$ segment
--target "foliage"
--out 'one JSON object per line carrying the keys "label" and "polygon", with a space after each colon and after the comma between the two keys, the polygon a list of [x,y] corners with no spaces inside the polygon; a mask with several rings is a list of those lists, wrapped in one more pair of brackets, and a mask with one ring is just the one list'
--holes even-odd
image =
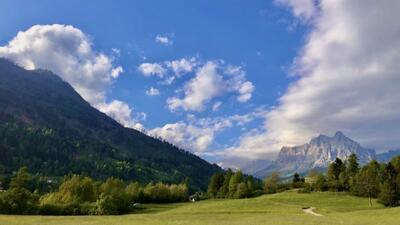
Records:
{"label": "foliage", "polygon": [[266,178],[266,179],[264,183],[264,192],[268,194],[276,193],[278,190],[279,174],[277,172],[273,172],[270,177]]}
{"label": "foliage", "polygon": [[226,174],[218,173],[214,174],[211,178],[209,183],[209,187],[207,193],[209,198],[234,198],[236,199],[241,198],[245,198],[259,196],[262,189],[262,183],[258,180],[250,176],[245,176],[240,170],[234,173],[229,169]]}
{"label": "foliage", "polygon": [[78,175],[67,176],[59,186],[57,191],[48,193],[41,195],[36,190],[33,194],[28,188],[31,185],[32,177],[24,166],[12,178],[8,190],[0,192],[0,214],[31,214],[54,215],[98,215],[121,214],[131,212],[134,208],[134,203],[163,203],[182,202],[188,200],[188,187],[187,183],[177,184],[166,184],[159,182],[155,184],[151,183],[145,186],[141,186],[138,182],[133,182],[127,186],[122,179],[114,178],[109,178],[103,182],[95,182],[90,177]]}

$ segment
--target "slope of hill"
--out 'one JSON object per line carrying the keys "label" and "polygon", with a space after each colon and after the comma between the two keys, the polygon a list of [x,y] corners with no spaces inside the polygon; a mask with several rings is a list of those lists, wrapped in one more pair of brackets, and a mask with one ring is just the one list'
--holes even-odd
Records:
{"label": "slope of hill", "polygon": [[300,146],[288,147],[283,147],[279,153],[277,160],[272,164],[267,165],[264,169],[256,172],[255,176],[260,177],[264,177],[274,171],[277,171],[283,174],[291,175],[295,172],[302,173],[306,172],[311,169],[322,170],[328,166],[330,162],[331,162],[338,158],[345,160],[352,154],[356,154],[359,160],[360,164],[364,164],[376,158],[376,154],[374,150],[363,148],[361,145],[347,137],[342,132],[338,132],[332,137],[321,135],[313,139],[308,143]]}
{"label": "slope of hill", "polygon": [[222,170],[217,166],[212,165],[198,157],[182,150],[168,143],[150,137],[136,130],[125,128],[115,121],[92,107],[68,84],[52,73],[44,70],[28,71],[23,69],[4,59],[0,59],[0,174],[10,173],[22,166],[27,166],[31,172],[54,176],[60,176],[71,173],[77,173],[89,175],[98,178],[103,178],[111,176],[147,182],[152,181],[181,182],[188,178],[191,185],[197,188],[205,188],[209,178],[214,172]]}

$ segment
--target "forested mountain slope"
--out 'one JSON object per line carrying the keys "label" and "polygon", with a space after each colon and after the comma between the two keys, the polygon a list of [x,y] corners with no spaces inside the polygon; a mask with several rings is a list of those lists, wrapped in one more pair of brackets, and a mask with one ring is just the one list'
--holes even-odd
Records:
{"label": "forested mountain slope", "polygon": [[61,176],[72,173],[84,174],[100,179],[112,176],[141,182],[160,181],[177,183],[184,181],[187,177],[192,186],[198,188],[205,188],[209,178],[213,173],[221,170],[218,166],[212,165],[198,157],[180,149],[168,143],[155,139],[135,130],[126,128],[91,106],[67,83],[49,71],[40,70],[30,71],[23,69],[4,59],[0,59],[0,174],[8,174],[22,166],[27,166],[30,172],[53,176]]}

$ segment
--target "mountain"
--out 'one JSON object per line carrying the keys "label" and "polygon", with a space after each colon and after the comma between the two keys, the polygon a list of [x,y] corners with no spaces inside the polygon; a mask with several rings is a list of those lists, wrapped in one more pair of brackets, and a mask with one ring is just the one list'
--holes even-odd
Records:
{"label": "mountain", "polygon": [[167,143],[148,136],[138,131],[124,127],[103,113],[94,108],[88,103],[67,83],[49,71],[41,70],[30,71],[23,69],[4,59],[0,60],[0,174],[8,174],[22,166],[27,166],[31,172],[49,176],[61,176],[72,173],[83,174],[102,179],[112,176],[128,180],[136,180],[141,182],[160,181],[175,183],[188,179],[191,186],[197,189],[206,187],[210,176],[214,173],[222,170],[217,165],[213,165],[194,155]]}
{"label": "mountain", "polygon": [[376,160],[377,158],[377,161],[385,163],[390,161],[393,158],[397,156],[400,156],[400,149],[398,150],[392,150],[378,154],[377,155]]}
{"label": "mountain", "polygon": [[338,131],[333,137],[322,135],[312,139],[309,143],[300,146],[288,147],[282,147],[276,160],[273,164],[269,164],[263,169],[254,173],[255,176],[260,177],[264,177],[274,171],[277,171],[284,175],[290,175],[296,172],[300,173],[304,173],[312,169],[321,170],[326,169],[331,162],[338,158],[345,160],[353,153],[357,155],[360,164],[364,164],[376,158],[376,154],[374,150],[363,148],[361,145],[347,137],[342,132]]}
{"label": "mountain", "polygon": [[243,167],[241,167],[242,172],[243,172],[246,174],[253,174],[261,170],[266,168],[268,166],[274,163],[273,162],[273,161],[266,159],[257,159],[255,160],[251,160],[251,161],[246,163]]}

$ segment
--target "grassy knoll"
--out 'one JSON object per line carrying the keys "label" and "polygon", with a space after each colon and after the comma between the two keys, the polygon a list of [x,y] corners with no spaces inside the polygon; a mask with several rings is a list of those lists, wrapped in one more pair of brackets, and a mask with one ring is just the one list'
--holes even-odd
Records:
{"label": "grassy knoll", "polygon": [[[119,216],[71,216],[65,217],[43,216],[10,216],[0,215],[0,225],[23,225],[27,224],[38,225],[73,225],[77,224],[82,225],[109,225],[113,224],[122,225],[129,224],[152,225],[160,224],[165,225],[181,225],[185,224],[204,225],[212,224],[223,225],[248,225],[271,224],[275,225],[288,224],[299,225],[303,224],[312,225],[334,224],[353,225],[396,225],[400,223],[400,207],[396,208],[386,208],[374,202],[373,208],[368,206],[368,199],[364,198],[360,198],[339,193],[322,193],[300,194],[293,192],[287,192],[271,195],[266,195],[256,198],[251,199],[229,200],[209,200],[196,203],[189,203],[158,205],[147,205],[147,209],[134,214]],[[315,207],[317,212],[324,216],[318,217],[304,213],[300,208],[310,206]]]}

